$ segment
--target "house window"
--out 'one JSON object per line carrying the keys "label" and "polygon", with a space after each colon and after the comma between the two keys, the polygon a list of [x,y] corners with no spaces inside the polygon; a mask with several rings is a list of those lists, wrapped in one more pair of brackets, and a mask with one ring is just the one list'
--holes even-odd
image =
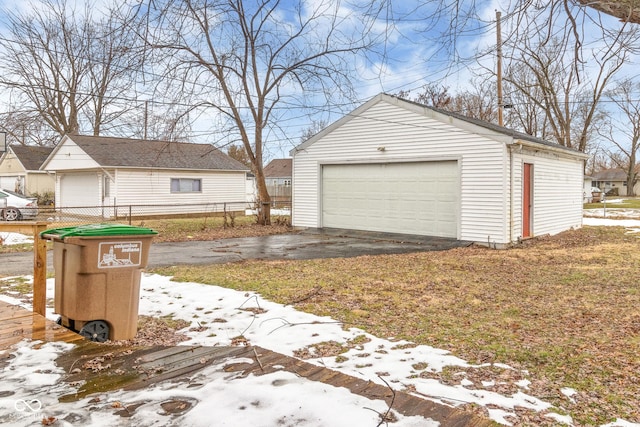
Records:
{"label": "house window", "polygon": [[110,197],[110,185],[111,181],[109,177],[108,176],[104,176],[103,183],[103,197],[105,198]]}
{"label": "house window", "polygon": [[198,192],[202,192],[201,179],[182,178],[171,178],[171,193]]}
{"label": "house window", "polygon": [[284,180],[284,185],[287,186],[291,186],[291,180],[286,179],[288,180]]}

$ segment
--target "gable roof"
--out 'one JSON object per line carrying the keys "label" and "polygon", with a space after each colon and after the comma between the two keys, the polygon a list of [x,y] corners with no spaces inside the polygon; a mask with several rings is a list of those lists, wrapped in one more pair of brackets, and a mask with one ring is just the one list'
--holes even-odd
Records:
{"label": "gable roof", "polygon": [[14,145],[10,145],[9,149],[11,150],[22,165],[26,171],[38,171],[40,167],[48,157],[53,150],[53,147],[34,146],[30,146],[19,144]]}
{"label": "gable roof", "polygon": [[[180,142],[176,142],[95,136],[67,135],[65,137],[72,141],[97,163],[102,167],[109,167],[116,168],[121,167],[175,169],[248,171],[247,167],[209,144],[200,144]],[[60,143],[49,157],[53,157],[63,143]]]}
{"label": "gable roof", "polygon": [[521,143],[524,141],[540,148],[546,147],[550,150],[558,150],[577,157],[588,158],[585,153],[520,132],[481,120],[468,117],[461,114],[440,109],[404,99],[384,93],[380,93],[353,111],[290,151],[291,155],[311,145],[335,129],[363,113],[380,102],[386,102],[431,118],[437,120],[449,123],[455,126],[466,129],[470,132],[479,133],[483,129],[491,132],[481,132],[491,138],[513,142],[517,141]]}
{"label": "gable roof", "polygon": [[[627,174],[623,169],[619,168],[613,168],[611,169],[606,169],[593,173],[592,177],[594,181],[627,181]],[[640,172],[640,164],[635,168],[637,172]]]}
{"label": "gable roof", "polygon": [[274,159],[265,167],[263,172],[265,177],[274,178],[284,178],[292,176],[292,159]]}

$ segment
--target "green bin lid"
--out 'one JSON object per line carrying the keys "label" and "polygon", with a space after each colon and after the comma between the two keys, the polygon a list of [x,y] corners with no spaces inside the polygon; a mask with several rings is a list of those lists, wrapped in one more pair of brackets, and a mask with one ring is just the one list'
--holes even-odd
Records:
{"label": "green bin lid", "polygon": [[69,237],[88,237],[103,236],[126,235],[157,235],[158,233],[152,229],[127,225],[110,223],[102,223],[98,224],[90,224],[78,226],[55,228],[46,230],[40,233],[40,237],[53,236],[62,239]]}

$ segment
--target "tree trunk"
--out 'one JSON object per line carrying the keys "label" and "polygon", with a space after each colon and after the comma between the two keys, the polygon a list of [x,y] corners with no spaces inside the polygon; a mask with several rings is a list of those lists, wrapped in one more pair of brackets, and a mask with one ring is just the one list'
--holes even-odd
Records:
{"label": "tree trunk", "polygon": [[261,225],[271,225],[271,220],[270,208],[271,206],[271,199],[267,189],[266,183],[262,167],[255,168],[257,191],[258,195],[257,202],[257,223]]}

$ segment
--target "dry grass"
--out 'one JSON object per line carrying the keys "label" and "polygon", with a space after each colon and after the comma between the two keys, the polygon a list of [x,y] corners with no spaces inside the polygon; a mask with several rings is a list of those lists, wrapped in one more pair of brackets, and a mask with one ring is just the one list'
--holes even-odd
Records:
{"label": "dry grass", "polygon": [[[321,315],[327,315],[381,337],[397,337],[446,349],[471,362],[501,362],[530,371],[532,381],[531,394],[564,408],[571,414],[577,425],[594,425],[612,421],[617,417],[640,423],[640,305],[640,239],[620,228],[587,227],[530,242],[504,252],[475,247],[439,252],[301,261],[253,261],[234,264],[155,270],[178,279],[220,285],[236,289],[256,291],[272,301],[295,304],[298,309]],[[559,392],[561,387],[572,387],[579,391],[573,404]],[[536,425],[544,421],[523,417]]]}

